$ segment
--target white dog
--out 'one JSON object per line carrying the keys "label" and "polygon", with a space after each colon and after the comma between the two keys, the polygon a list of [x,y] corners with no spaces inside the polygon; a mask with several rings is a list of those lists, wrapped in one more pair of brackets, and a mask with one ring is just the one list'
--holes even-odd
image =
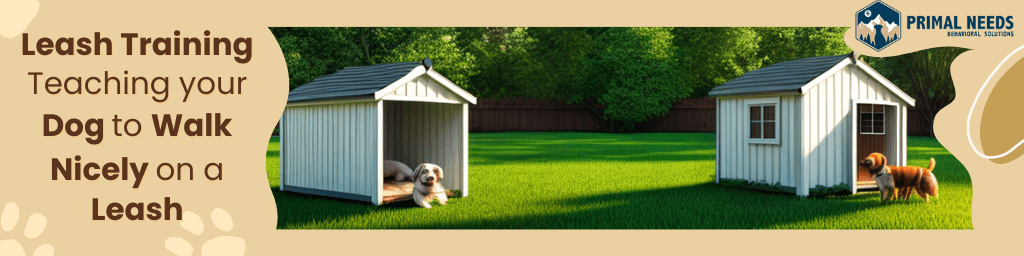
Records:
{"label": "white dog", "polygon": [[400,162],[391,160],[384,160],[384,164],[383,177],[386,178],[394,177],[395,181],[412,181],[414,176],[412,170],[406,165]]}
{"label": "white dog", "polygon": [[414,173],[414,184],[413,198],[416,204],[425,208],[431,209],[430,202],[435,196],[441,205],[446,205],[448,199],[446,195],[444,187],[440,184],[440,180],[443,179],[443,169],[435,164],[425,163],[418,166]]}
{"label": "white dog", "polygon": [[883,170],[877,174],[872,174],[872,176],[876,182],[876,185],[878,186],[881,196],[881,201],[885,201],[890,200],[895,198],[896,187],[895,186],[894,180],[888,168],[883,168]]}
{"label": "white dog", "polygon": [[871,176],[876,182],[880,193],[880,200],[883,202],[894,198],[896,189],[893,178],[887,165],[887,160],[880,154],[872,154],[865,158],[860,164],[862,166],[868,169]]}

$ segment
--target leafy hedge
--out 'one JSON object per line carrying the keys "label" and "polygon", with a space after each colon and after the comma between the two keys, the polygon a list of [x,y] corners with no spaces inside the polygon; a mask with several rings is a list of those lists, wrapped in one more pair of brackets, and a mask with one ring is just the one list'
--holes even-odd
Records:
{"label": "leafy hedge", "polygon": [[763,182],[753,182],[744,180],[734,179],[720,179],[719,184],[727,186],[737,187],[749,189],[759,190],[771,192],[784,193],[791,193],[791,191],[786,190],[780,183],[770,184]]}
{"label": "leafy hedge", "polygon": [[[793,193],[793,191],[782,186],[781,183],[770,184],[763,182],[754,182],[736,179],[720,179],[719,184],[727,186],[737,187],[771,192],[784,193]],[[844,183],[828,187],[819,185],[809,190],[809,196],[814,197],[819,197],[843,195],[850,195],[850,186]]]}
{"label": "leafy hedge", "polygon": [[827,187],[819,185],[809,190],[810,196],[815,197],[819,197],[839,195],[850,195],[850,186],[844,183],[833,186]]}

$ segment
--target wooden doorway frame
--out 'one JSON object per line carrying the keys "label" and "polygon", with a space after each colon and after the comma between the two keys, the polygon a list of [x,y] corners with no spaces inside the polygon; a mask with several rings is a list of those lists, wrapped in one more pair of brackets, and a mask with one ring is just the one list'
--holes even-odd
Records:
{"label": "wooden doorway frame", "polygon": [[[886,140],[895,139],[900,140],[905,129],[904,125],[903,112],[898,103],[880,100],[865,100],[853,99],[851,107],[851,113],[847,113],[852,116],[852,121],[850,125],[851,142],[850,146],[851,156],[851,183],[850,185],[851,193],[855,194],[858,192],[857,186],[859,163],[859,159],[857,159],[858,143],[858,127],[860,122],[860,118],[858,111],[860,104],[867,104],[884,105],[888,107],[893,107],[896,115],[892,117],[887,116],[884,118],[895,118],[898,128],[897,132],[885,134]],[[897,164],[894,160],[891,164]],[[902,156],[906,153],[900,153]]]}

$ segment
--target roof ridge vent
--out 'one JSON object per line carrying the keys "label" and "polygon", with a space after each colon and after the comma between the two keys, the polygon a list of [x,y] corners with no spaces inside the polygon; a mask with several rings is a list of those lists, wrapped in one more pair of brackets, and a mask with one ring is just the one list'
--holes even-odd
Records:
{"label": "roof ridge vent", "polygon": [[856,61],[860,59],[861,55],[862,54],[855,52],[857,51],[851,51],[851,53],[849,55],[852,61]]}

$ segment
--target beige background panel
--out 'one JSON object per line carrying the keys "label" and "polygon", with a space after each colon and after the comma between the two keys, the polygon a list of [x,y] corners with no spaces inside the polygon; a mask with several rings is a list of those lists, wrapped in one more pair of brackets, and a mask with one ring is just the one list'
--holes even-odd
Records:
{"label": "beige background panel", "polygon": [[[993,156],[1001,155],[1011,150],[1006,156],[992,160],[997,163],[1006,163],[1018,159],[1024,151],[1012,148],[1024,138],[1019,132],[1019,102],[1020,95],[1024,94],[1021,85],[1024,85],[1024,62],[1020,62],[1024,52],[1018,52],[1011,56],[1007,56],[1004,65],[997,70],[993,69],[988,85],[981,94],[975,106],[971,122],[978,122],[978,130],[971,129],[976,147],[986,155]],[[978,93],[972,95],[963,95],[967,97],[977,97]]]}
{"label": "beige background panel", "polygon": [[[0,96],[4,108],[2,133],[9,136],[1,157],[8,166],[3,171],[0,201],[17,202],[23,215],[18,231],[31,213],[42,213],[48,221],[45,231],[35,239],[24,239],[16,232],[4,232],[1,239],[16,238],[29,253],[40,244],[52,244],[56,255],[109,253],[115,255],[171,255],[163,246],[168,237],[180,237],[191,243],[197,256],[205,240],[224,235],[240,236],[248,241],[250,254],[257,254],[263,242],[258,237],[275,227],[276,213],[264,170],[266,140],[283,108],[287,89],[287,72],[282,56],[266,26],[238,27],[231,15],[209,13],[185,16],[197,5],[143,6],[133,3],[44,2],[40,3],[39,13],[25,31],[34,40],[43,37],[92,37],[95,31],[111,39],[114,56],[20,56],[22,36],[0,40],[0,82],[5,90]],[[40,70],[46,76],[102,76],[106,70],[113,76],[123,77],[126,69],[130,76],[165,76],[171,79],[170,100],[158,104],[146,95],[32,95],[32,79],[26,73]],[[230,56],[125,56],[121,33],[137,33],[150,37],[172,37],[174,30],[181,30],[182,36],[201,37],[204,30],[210,30],[214,37],[253,37],[253,60],[247,64],[238,64]],[[101,207],[111,202],[162,202],[165,196],[200,216],[206,227],[201,235],[190,234],[175,221],[91,221],[91,198],[99,198]],[[139,189],[132,189],[132,181],[50,181],[50,158],[66,158],[81,154],[83,162],[120,162],[121,156],[135,162],[151,162]],[[155,137],[150,114],[179,114],[197,118],[207,113],[219,113],[233,120],[228,127],[233,137]],[[39,122],[43,113],[57,114],[64,118],[102,118],[104,122],[104,141],[98,145],[88,145],[82,136],[42,137]],[[246,77],[241,95],[190,95],[188,102],[182,103],[183,91],[177,81],[177,76]],[[156,163],[189,162],[196,166],[195,181],[162,181],[156,177]],[[115,137],[110,120],[115,113],[121,118],[138,118],[144,128],[138,137]],[[216,229],[211,221],[211,212],[219,207],[230,213],[235,225],[229,234]],[[209,181],[202,177],[202,167],[211,161],[224,164],[224,181]],[[214,19],[188,21],[182,17],[210,17]]]}
{"label": "beige background panel", "polygon": [[[957,99],[938,114],[936,120],[935,132],[940,142],[970,170],[974,189],[974,211],[972,217],[977,231],[1021,228],[1021,221],[1013,218],[1011,213],[1020,209],[1008,203],[1016,200],[1007,198],[1014,193],[1015,181],[1024,177],[1019,171],[1024,166],[1024,162],[1016,161],[1005,164],[999,164],[979,157],[971,148],[966,137],[967,115],[974,97],[992,70],[1014,48],[970,51],[963,54],[954,61],[951,68],[957,91],[962,92]],[[978,138],[980,128],[978,118],[974,118],[969,124],[974,138]],[[975,110],[975,115],[979,114],[988,95],[983,93]],[[999,77],[998,72],[995,77]]]}
{"label": "beige background panel", "polygon": [[[901,237],[904,243],[875,243],[872,252],[946,254],[1005,253],[1015,249],[1022,226],[1017,188],[1024,162],[1016,161],[1000,165],[976,156],[967,142],[965,123],[973,95],[996,64],[1014,48],[1024,43],[1020,35],[1012,38],[947,38],[944,31],[903,29],[903,39],[879,54],[848,36],[848,44],[863,55],[890,56],[938,46],[958,46],[976,49],[962,55],[952,64],[953,75],[960,97],[937,115],[937,138],[970,169],[974,186],[974,231],[725,231],[703,230],[643,231],[548,231],[526,230],[499,231],[319,230],[275,230],[276,212],[264,171],[266,141],[284,106],[288,84],[285,63],[267,26],[845,26],[853,26],[852,15],[871,1],[825,3],[818,1],[707,1],[696,3],[661,1],[526,1],[486,3],[477,1],[424,2],[399,0],[380,4],[370,1],[317,3],[297,1],[260,3],[243,1],[210,3],[203,1],[158,2],[114,1],[99,3],[80,1],[42,1],[35,19],[24,31],[33,37],[90,36],[97,31],[114,41],[114,56],[20,56],[21,37],[0,39],[0,84],[5,90],[0,96],[7,147],[0,147],[0,157],[7,165],[1,175],[0,203],[17,202],[23,218],[13,232],[0,232],[0,239],[15,238],[29,251],[44,243],[53,245],[56,254],[171,255],[163,246],[168,237],[180,237],[191,243],[197,255],[204,241],[223,234],[245,238],[248,255],[341,254],[380,254],[380,248],[394,247],[393,238],[420,236],[443,238],[449,244],[423,254],[450,254],[452,250],[468,254],[633,254],[644,253],[813,254],[824,253],[843,255],[864,254],[855,241]],[[186,104],[175,100],[182,96],[180,89],[172,89],[171,101],[156,104],[146,96],[32,95],[27,72],[38,71],[57,76],[101,76],[105,70],[118,75],[126,69],[134,76],[248,76],[244,95],[192,95]],[[150,113],[197,115],[215,111],[233,119],[230,138],[157,138],[148,129],[137,138],[115,138],[108,123],[103,144],[87,145],[82,137],[41,137],[39,123],[42,113],[56,113],[63,117],[102,118],[107,122],[114,114],[139,119],[147,128]],[[225,163],[224,181],[160,181],[150,172],[137,190],[127,181],[50,181],[49,160],[53,157],[72,157],[78,153],[87,161],[116,161],[124,155],[134,161],[203,163],[215,161]],[[136,32],[148,36],[170,36],[176,28],[185,36],[198,36],[209,28],[214,36],[253,37],[253,60],[241,65],[225,56],[123,56],[119,33]],[[207,229],[198,237],[183,229],[176,221],[89,221],[91,197],[105,202],[152,202],[168,196],[204,220]],[[927,3],[885,1],[907,15],[1018,15],[1024,4],[1015,1],[993,2],[932,1]],[[32,213],[44,213],[49,223],[38,238],[24,240],[19,230]],[[221,232],[213,226],[209,215],[216,207],[229,211],[235,225],[231,232]]]}

